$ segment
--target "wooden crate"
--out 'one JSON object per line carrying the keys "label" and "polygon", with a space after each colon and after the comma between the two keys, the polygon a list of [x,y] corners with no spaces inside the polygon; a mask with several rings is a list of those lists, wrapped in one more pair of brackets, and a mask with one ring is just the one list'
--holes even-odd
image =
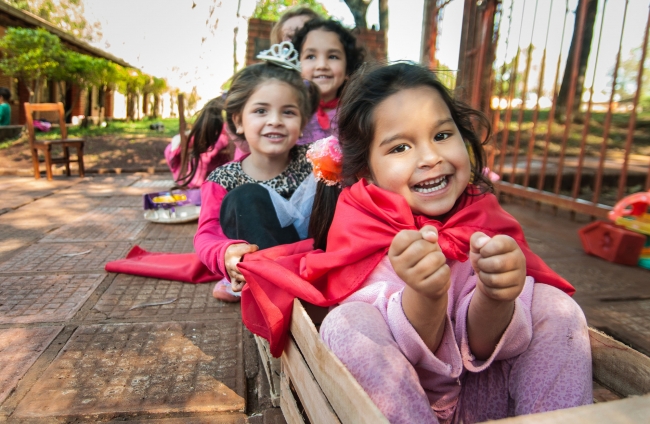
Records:
{"label": "wooden crate", "polygon": [[267,340],[256,335],[254,336],[263,367],[264,367],[265,373],[269,382],[271,403],[275,407],[280,406],[280,381],[281,367],[279,358],[274,358],[270,353],[270,347]]}
{"label": "wooden crate", "polygon": [[[323,343],[309,315],[300,301],[295,299],[293,309],[290,339],[281,357],[280,392],[280,406],[288,424],[309,423],[315,424],[336,423],[352,424],[365,423],[388,423],[388,421],[341,362]],[[496,421],[508,424],[551,423],[565,422],[570,423],[587,423],[600,422],[615,423],[650,422],[650,358],[630,348],[602,333],[590,328],[594,381],[626,398],[621,400],[532,415],[515,417]]]}

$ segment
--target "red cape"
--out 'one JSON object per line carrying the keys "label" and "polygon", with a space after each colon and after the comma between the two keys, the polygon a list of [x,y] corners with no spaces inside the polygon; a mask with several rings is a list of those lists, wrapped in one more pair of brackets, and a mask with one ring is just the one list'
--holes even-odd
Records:
{"label": "red cape", "polygon": [[143,249],[138,246],[134,246],[124,259],[108,262],[105,266],[105,270],[109,272],[120,273],[196,284],[217,281],[223,278],[222,275],[213,273],[204,265],[195,253],[186,253],[182,254],[174,253],[161,253],[149,252]]}
{"label": "red cape", "polygon": [[399,231],[419,229],[425,225],[435,226],[439,233],[439,244],[447,259],[464,261],[468,259],[470,237],[474,232],[481,231],[492,237],[498,234],[507,234],[515,239],[526,257],[528,274],[537,281],[557,287],[570,295],[575,291],[571,285],[547,266],[528,246],[521,228],[515,219],[501,208],[495,196],[490,193],[480,193],[476,187],[470,186],[444,220],[439,221],[423,216],[414,216],[404,197],[361,181],[341,192],[327,240],[327,251],[313,250],[313,239],[275,247],[246,255],[244,261],[238,265],[247,282],[242,293],[242,312],[244,324],[254,333],[269,340],[272,354],[277,357],[281,354],[286,342],[292,311],[293,299],[297,297],[318,306],[330,306],[339,302],[357,290],[387,252],[394,237]]}

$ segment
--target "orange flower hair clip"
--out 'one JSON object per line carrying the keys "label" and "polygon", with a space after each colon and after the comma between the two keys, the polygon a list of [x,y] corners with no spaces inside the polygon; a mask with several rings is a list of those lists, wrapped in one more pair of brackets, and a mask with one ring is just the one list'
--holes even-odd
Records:
{"label": "orange flower hair clip", "polygon": [[312,143],[307,152],[306,157],[312,164],[313,168],[313,172],[317,180],[329,186],[339,185],[342,180],[341,171],[342,173],[342,152],[337,137],[331,136]]}

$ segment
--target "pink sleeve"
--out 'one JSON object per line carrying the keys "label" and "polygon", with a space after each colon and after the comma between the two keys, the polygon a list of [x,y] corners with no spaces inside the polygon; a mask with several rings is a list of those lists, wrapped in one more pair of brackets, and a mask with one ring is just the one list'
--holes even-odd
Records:
{"label": "pink sleeve", "polygon": [[[219,136],[214,146],[210,149],[205,152],[201,157],[203,162],[205,162],[208,166],[213,163],[214,159],[218,156],[222,149],[228,146],[229,142],[229,138],[224,128]],[[210,172],[216,168],[215,166],[209,169]]]}
{"label": "pink sleeve", "polygon": [[198,230],[194,238],[194,247],[200,259],[212,272],[220,273],[229,279],[224,263],[225,251],[231,244],[242,243],[247,243],[243,240],[232,240],[226,237],[220,223],[220,210],[223,199],[228,193],[224,187],[216,183],[209,181],[205,181],[201,187],[201,212],[199,218]]}
{"label": "pink sleeve", "polygon": [[473,271],[468,262],[452,268],[452,282],[456,278],[460,280],[466,280],[465,284],[456,286],[454,292],[450,298],[451,303],[453,298],[453,306],[455,321],[455,334],[460,350],[465,368],[471,372],[480,372],[484,370],[497,360],[504,360],[518,356],[526,350],[532,339],[533,331],[531,310],[534,281],[532,277],[527,277],[524,288],[519,296],[515,301],[515,308],[512,319],[490,357],[484,361],[477,360],[471,352],[468,341],[467,326],[467,315],[470,303],[476,289],[477,276]]}

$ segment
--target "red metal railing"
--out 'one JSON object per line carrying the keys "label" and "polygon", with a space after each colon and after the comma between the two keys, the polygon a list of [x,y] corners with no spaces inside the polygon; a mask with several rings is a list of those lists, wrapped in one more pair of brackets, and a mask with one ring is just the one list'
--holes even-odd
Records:
{"label": "red metal railing", "polygon": [[[463,28],[457,85],[472,93],[467,100],[474,106],[492,115],[494,137],[488,148],[488,166],[502,178],[495,185],[500,191],[594,216],[604,217],[616,201],[632,191],[650,190],[650,130],[637,128],[638,113],[644,81],[643,76],[650,26],[650,11],[629,0],[592,0],[594,9],[589,9],[589,1],[549,0],[484,0],[480,2],[465,0],[465,15],[463,25],[474,25],[471,29]],[[628,101],[628,109],[622,112],[620,107],[621,87],[620,81],[621,57],[632,43],[641,52],[636,72],[636,90]],[[625,29],[631,15],[647,14],[643,39],[633,43],[641,28]],[[610,44],[601,42],[606,37],[619,37],[614,67],[607,69],[601,58],[614,56]],[[608,102],[598,103],[595,99],[596,90],[601,88],[604,77],[611,77]],[[583,38],[587,33],[592,35],[588,62],[581,58]],[[562,92],[567,102],[558,109],[559,82],[565,75],[569,77]],[[534,54],[533,40],[544,40],[541,60]],[[546,69],[552,63],[556,64],[552,86],[547,82]],[[612,12],[621,10],[623,5],[622,22],[613,22]],[[550,32],[560,33],[559,24],[564,11],[559,47],[555,36],[549,37]],[[500,46],[507,56],[497,57],[493,54]],[[551,105],[540,104],[547,92]],[[573,46],[569,56],[565,43],[569,40]],[[485,75],[487,69],[492,73],[487,85]],[[500,20],[493,19],[496,13],[501,13]],[[624,138],[624,145],[615,145]],[[631,84],[629,79],[626,84],[628,91]],[[498,36],[489,37],[494,30]],[[514,123],[513,113],[518,113]],[[520,157],[526,160],[520,165]],[[631,165],[633,156],[637,162]]]}

